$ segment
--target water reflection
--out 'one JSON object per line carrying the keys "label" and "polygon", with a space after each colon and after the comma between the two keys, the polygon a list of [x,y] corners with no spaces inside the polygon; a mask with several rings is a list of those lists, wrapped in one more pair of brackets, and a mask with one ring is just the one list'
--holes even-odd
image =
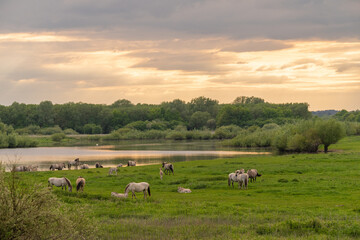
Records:
{"label": "water reflection", "polygon": [[30,164],[39,166],[39,170],[48,170],[51,163],[57,163],[71,161],[79,157],[81,162],[89,164],[90,167],[94,167],[96,162],[100,162],[105,167],[115,166],[121,163],[125,166],[129,160],[137,161],[137,165],[157,164],[163,161],[173,162],[199,160],[221,158],[229,158],[247,154],[270,154],[267,152],[258,150],[254,151],[244,149],[228,148],[222,147],[217,141],[183,142],[135,142],[126,141],[119,142],[115,145],[110,145],[79,147],[48,147],[21,149],[0,149],[0,161],[7,163],[12,163],[28,165]]}

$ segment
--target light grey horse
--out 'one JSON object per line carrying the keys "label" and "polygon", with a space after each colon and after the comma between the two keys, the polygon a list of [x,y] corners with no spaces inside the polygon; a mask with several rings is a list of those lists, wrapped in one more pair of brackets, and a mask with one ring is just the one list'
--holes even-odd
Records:
{"label": "light grey horse", "polygon": [[128,194],[130,190],[132,193],[132,199],[135,195],[135,200],[136,198],[135,192],[141,192],[141,190],[144,194],[144,198],[145,200],[147,195],[146,191],[148,192],[149,196],[151,196],[149,183],[145,182],[135,183],[136,182],[132,182],[128,184],[125,189],[125,194]]}
{"label": "light grey horse", "polygon": [[89,165],[87,164],[83,164],[79,166],[79,169],[89,169]]}
{"label": "light grey horse", "polygon": [[127,198],[128,197],[128,193],[121,193],[111,192],[111,196],[119,198]]}
{"label": "light grey horse", "polygon": [[128,161],[128,166],[136,166],[136,162],[134,161]]}
{"label": "light grey horse", "polygon": [[239,189],[244,188],[242,189],[246,189],[248,188],[248,184],[249,176],[247,173],[237,173],[236,175],[237,181],[239,184]]}
{"label": "light grey horse", "polygon": [[109,168],[109,175],[113,175],[114,172],[116,176],[117,174],[117,168],[116,167],[113,167]]}
{"label": "light grey horse", "polygon": [[178,187],[178,192],[181,193],[191,193],[191,191],[192,190],[188,189],[182,187]]}
{"label": "light grey horse", "polygon": [[71,170],[71,167],[74,166],[75,166],[76,169],[78,169],[78,167],[80,164],[79,158],[77,158],[73,161],[69,161],[68,164],[68,169]]}
{"label": "light grey horse", "polygon": [[50,170],[55,171],[55,169],[62,170],[64,168],[66,168],[65,163],[61,163],[63,164],[51,164],[50,169]]}
{"label": "light grey horse", "polygon": [[13,170],[15,172],[22,172],[31,171],[31,167],[29,166],[22,165],[20,166],[14,167]]}
{"label": "light grey horse", "polygon": [[65,191],[67,187],[69,188],[69,192],[72,192],[72,186],[70,180],[65,177],[60,178],[52,177],[48,179],[48,186],[52,188],[53,184],[54,185],[58,187],[62,187],[62,191],[63,190],[65,186]]}
{"label": "light grey horse", "polygon": [[164,173],[166,174],[170,174],[168,173],[172,172],[174,176],[174,167],[172,163],[163,162],[162,165],[163,169],[164,167]]}
{"label": "light grey horse", "polygon": [[239,170],[236,170],[235,173],[230,173],[228,176],[228,186],[232,185],[233,188],[234,186],[234,182],[238,182],[237,175],[238,174],[244,173],[246,171],[243,169]]}
{"label": "light grey horse", "polygon": [[261,176],[256,169],[251,169],[247,171],[247,173],[249,176],[251,182],[256,182],[256,177],[260,177]]}

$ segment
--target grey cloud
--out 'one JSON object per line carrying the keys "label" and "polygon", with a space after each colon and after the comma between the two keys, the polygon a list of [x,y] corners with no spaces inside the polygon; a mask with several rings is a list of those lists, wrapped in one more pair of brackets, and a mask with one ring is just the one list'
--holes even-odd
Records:
{"label": "grey cloud", "polygon": [[333,66],[336,70],[336,71],[340,73],[347,72],[355,72],[360,73],[360,63],[358,62],[350,62],[346,63],[342,63],[334,65]]}
{"label": "grey cloud", "polygon": [[132,56],[140,56],[148,60],[132,67],[147,68],[152,68],[160,70],[178,70],[186,72],[201,72],[211,74],[216,74],[223,73],[230,69],[218,65],[222,61],[220,57],[216,56],[216,53],[208,53],[198,52],[194,51],[194,52],[176,52],[171,53],[167,52],[155,52],[145,53],[141,52],[136,54],[129,54]]}
{"label": "grey cloud", "polygon": [[243,75],[245,76],[222,78],[224,77],[218,78],[214,78],[209,81],[216,83],[231,84],[244,84],[249,85],[270,84],[283,84],[291,81],[288,77],[284,76],[247,76]]}
{"label": "grey cloud", "polygon": [[285,43],[281,41],[271,40],[247,40],[249,41],[244,41],[232,46],[226,47],[222,49],[222,51],[241,52],[266,51],[281,50],[283,49],[290,48],[294,45],[286,43]]}
{"label": "grey cloud", "polygon": [[202,0],[195,1],[169,0],[155,0],[150,2],[146,0],[107,0],[103,1],[93,0],[72,1],[68,0],[49,0],[45,1],[31,0],[3,0],[0,4],[0,29],[4,32],[37,31],[78,30],[91,30],[103,33],[110,36],[133,39],[150,39],[173,38],[189,36],[222,36],[239,39],[256,38],[288,39],[303,38],[329,38],[333,39],[354,37],[359,39],[358,27],[360,23],[359,12],[360,2],[355,0],[345,0],[340,2],[335,0],[322,1],[310,0],[280,0],[264,1],[260,0],[246,1],[232,0],[224,1]]}

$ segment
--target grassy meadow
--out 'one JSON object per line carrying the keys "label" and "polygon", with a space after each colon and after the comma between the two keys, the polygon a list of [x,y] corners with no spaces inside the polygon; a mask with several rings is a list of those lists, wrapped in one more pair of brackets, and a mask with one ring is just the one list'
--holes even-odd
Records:
{"label": "grassy meadow", "polygon": [[[49,172],[32,172],[18,173],[19,178],[28,183],[42,183],[46,186],[48,177],[68,177],[74,185],[77,177],[82,175],[86,180],[85,193],[76,193],[75,185],[72,194],[54,186],[53,192],[61,201],[73,207],[85,207],[87,215],[98,228],[97,235],[101,239],[271,239],[355,239],[360,237],[360,137],[349,137],[330,147],[330,153],[281,155],[277,156],[251,155],[230,159],[205,160],[175,163],[175,175],[165,175],[162,182],[159,177],[159,165],[120,168],[117,176],[108,176],[108,169],[95,169]],[[239,190],[237,184],[235,188],[227,186],[227,174],[241,168],[255,168],[263,175],[258,178],[256,183],[249,183],[249,190]],[[109,196],[112,191],[123,192],[126,184],[133,181],[138,182],[145,181],[150,183],[151,197],[144,201],[142,193],[137,193],[137,198],[115,199]],[[178,185],[192,190],[191,194],[179,194],[177,191]]]}

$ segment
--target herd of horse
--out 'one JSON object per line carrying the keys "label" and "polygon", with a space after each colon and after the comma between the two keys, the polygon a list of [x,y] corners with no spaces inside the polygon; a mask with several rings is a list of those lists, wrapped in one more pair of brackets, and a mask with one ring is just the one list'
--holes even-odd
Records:
{"label": "herd of horse", "polygon": [[[239,185],[239,189],[247,189],[249,181],[254,182],[256,181],[256,178],[261,176],[256,169],[250,169],[245,173],[245,169],[240,169],[228,175],[228,186],[232,186],[234,189],[234,182],[237,182]],[[135,192],[143,192],[145,200],[147,197],[147,195],[151,196],[150,188],[150,184],[146,182],[134,183],[136,182],[130,182],[125,188],[124,193],[111,192],[111,196],[119,198],[127,198],[130,191],[132,194],[132,198],[135,197],[136,198]],[[52,186],[60,187],[63,189],[68,190],[72,193],[72,185],[70,180],[65,177],[59,178],[53,177],[48,178],[48,186],[52,188]],[[174,165],[171,163],[163,162],[159,174],[162,181],[164,174],[169,175],[172,173],[174,176]],[[72,166],[76,169],[89,169],[89,164],[81,164],[79,158],[77,158],[73,161],[69,161],[67,165],[70,171]],[[84,191],[85,183],[85,178],[79,176],[76,180],[76,188],[77,192],[81,191],[82,192]],[[37,171],[37,167],[31,166],[18,166],[14,167],[13,171]],[[57,170],[61,170],[66,167],[65,162],[60,164],[51,164],[49,169],[53,171],[57,169]],[[120,164],[115,167],[109,167],[109,175],[117,175],[118,168],[120,168],[124,165]],[[178,193],[191,193],[191,190],[183,187],[178,187]],[[127,167],[136,166],[136,161],[128,161]],[[98,161],[95,165],[96,168],[104,168]]]}
{"label": "herd of horse", "polygon": [[256,169],[249,169],[246,174],[244,169],[240,169],[242,170],[237,170],[233,173],[230,173],[228,176],[228,186],[230,186],[234,187],[234,182],[238,182],[239,186],[239,189],[247,189],[249,180],[249,178],[251,182],[255,182],[256,181],[256,177],[260,177],[261,176]]}

